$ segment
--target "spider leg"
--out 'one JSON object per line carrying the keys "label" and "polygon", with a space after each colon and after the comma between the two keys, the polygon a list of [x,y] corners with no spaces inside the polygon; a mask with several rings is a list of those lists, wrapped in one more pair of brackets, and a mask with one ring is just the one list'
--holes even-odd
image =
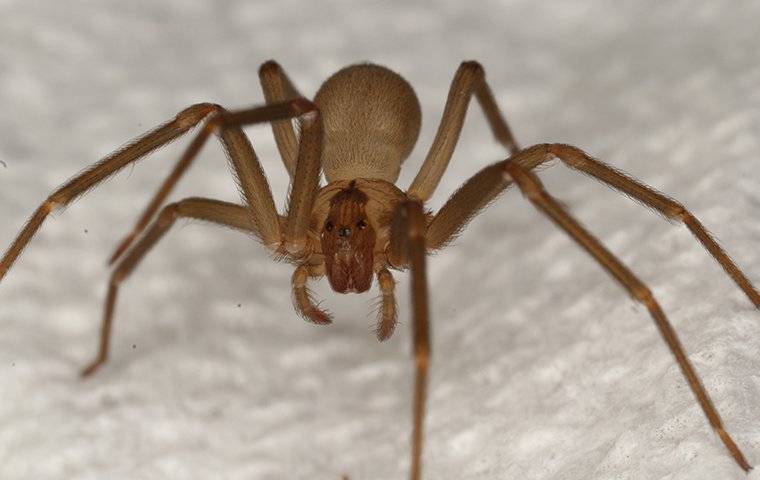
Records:
{"label": "spider leg", "polygon": [[740,467],[748,472],[751,468],[741,451],[724,428],[720,417],[702,384],[700,379],[687,357],[675,332],[654,296],[647,286],[643,283],[593,236],[587,231],[551,196],[547,193],[539,179],[516,162],[508,161],[503,164],[505,174],[511,178],[535,207],[547,216],[585,250],[632,295],[634,299],[643,304],[649,311],[656,325],[676,360],[708,420]]}
{"label": "spider leg", "polygon": [[463,126],[467,110],[471,97],[475,95],[484,112],[496,140],[504,146],[512,156],[520,150],[501,112],[486,81],[483,67],[475,61],[466,61],[461,64],[453,79],[439,127],[424,163],[407,191],[409,195],[422,201],[427,201],[434,191],[447,167],[457,143]]}
{"label": "spider leg", "polygon": [[315,304],[311,292],[306,286],[309,276],[309,269],[307,265],[300,265],[295,270],[291,280],[294,306],[296,310],[303,318],[312,323],[323,325],[333,323],[329,313],[321,309]]}
{"label": "spider leg", "polygon": [[[187,148],[169,175],[164,181],[129,234],[122,240],[108,262],[113,263],[125,251],[147,226],[181,177],[187,170],[209,137],[217,132],[236,175],[244,197],[250,207],[263,243],[272,250],[279,248],[282,240],[279,220],[273,198],[263,170],[250,142],[241,129],[245,125],[302,117],[303,135],[302,145],[311,149],[303,152],[304,166],[314,178],[313,184],[318,182],[319,159],[312,158],[321,154],[321,124],[314,105],[306,99],[296,99],[282,103],[229,112],[219,106],[214,105],[214,113]],[[299,191],[294,185],[292,199],[297,195],[304,196],[304,186]],[[286,240],[297,234],[286,227]],[[308,168],[313,168],[316,162],[317,174],[313,174]],[[300,179],[297,173],[293,184]],[[287,227],[294,221],[289,218]],[[305,244],[305,227],[302,235]],[[308,196],[305,201],[311,207]]]}
{"label": "spider leg", "polygon": [[760,294],[753,285],[729,256],[709,233],[694,215],[679,203],[663,194],[592,157],[576,147],[563,144],[550,144],[544,146],[548,154],[558,158],[569,167],[587,174],[608,185],[628,195],[647,206],[651,207],[667,218],[683,223],[710,254],[716,260],[756,307],[760,309]]}
{"label": "spider leg", "polygon": [[[511,180],[502,174],[506,160],[489,165],[470,178],[457,190],[451,196],[435,215],[429,225],[426,235],[427,248],[431,250],[441,249],[450,243],[476,214],[497,198],[496,197],[512,184]],[[535,146],[522,150],[511,158],[525,169],[532,169],[546,160],[545,150],[539,146]]]}
{"label": "spider leg", "polygon": [[394,265],[409,265],[411,270],[411,290],[413,309],[413,335],[415,366],[415,380],[414,384],[411,480],[421,479],[423,436],[423,423],[426,405],[428,369],[431,349],[430,342],[425,240],[426,218],[421,204],[413,199],[400,203],[395,213],[391,229],[391,239],[389,257]]}
{"label": "spider leg", "polygon": [[[273,60],[269,60],[261,65],[259,69],[259,78],[267,104],[274,104],[297,98],[304,98],[294,86],[279,64]],[[291,120],[272,122],[273,133],[283,162],[291,178],[295,175],[298,146],[298,140]]]}
{"label": "spider leg", "polygon": [[382,294],[375,333],[379,341],[383,341],[391,337],[395,329],[397,322],[397,309],[394,292],[395,282],[391,273],[388,269],[383,268],[377,272],[378,283]]}
{"label": "spider leg", "polygon": [[316,106],[309,101],[296,99],[292,102],[301,102],[310,109],[303,111],[300,120],[301,131],[297,161],[297,165],[292,182],[288,202],[285,226],[283,234],[284,240],[283,247],[286,252],[296,258],[302,257],[306,251],[309,241],[307,234],[312,211],[319,187],[320,174],[322,169],[323,125],[320,113]]}
{"label": "spider leg", "polygon": [[[326,311],[320,308],[318,303],[314,301],[312,293],[307,287],[308,277],[319,277],[324,275],[323,268],[313,272],[308,264],[298,265],[294,272],[291,281],[293,302],[296,310],[303,318],[312,323],[319,324],[328,324],[332,323],[331,315]],[[384,341],[392,335],[397,322],[397,312],[394,291],[395,283],[391,274],[385,267],[376,272],[382,295],[376,328],[376,335],[379,341]]]}
{"label": "spider leg", "polygon": [[[593,158],[576,147],[562,144],[539,144],[523,150],[511,159],[525,169],[530,170],[555,157],[559,159],[569,167],[582,172],[622,192],[645,205],[651,207],[667,218],[682,222],[739,287],[756,307],[760,308],[760,294],[741,270],[704,227],[698,219],[679,203],[619,171]],[[499,162],[484,168],[459,188],[437,213],[429,226],[427,234],[427,244],[429,249],[438,249],[447,245],[464,227],[470,219],[489,203],[511,183],[508,179],[503,179],[499,173],[504,162]]]}
{"label": "spider leg", "polygon": [[201,198],[190,198],[165,206],[155,221],[145,234],[129,251],[112,272],[108,286],[108,290],[104,310],[98,353],[95,359],[81,371],[81,376],[88,376],[95,372],[106,360],[108,356],[113,314],[119,286],[133,271],[144,257],[174,224],[177,218],[189,218],[207,221],[244,231],[257,233],[257,225],[252,221],[249,209],[245,206],[221,201]]}
{"label": "spider leg", "polygon": [[134,140],[124,147],[114,152],[73,178],[53,192],[37,209],[0,260],[0,281],[51,212],[67,205],[74,199],[126,166],[142,158],[160,147],[169,143],[188,131],[214,110],[214,106],[206,102],[192,106],[178,113],[174,119],[148,132]]}

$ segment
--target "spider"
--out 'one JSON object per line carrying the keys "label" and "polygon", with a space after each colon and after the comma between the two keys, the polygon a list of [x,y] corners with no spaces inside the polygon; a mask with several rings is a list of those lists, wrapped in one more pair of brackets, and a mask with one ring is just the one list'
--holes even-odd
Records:
{"label": "spider", "polygon": [[[302,96],[277,62],[269,60],[258,69],[266,105],[231,111],[213,103],[201,103],[188,107],[171,120],[127,144],[58,188],[39,206],[0,261],[0,281],[51,211],[65,206],[109,176],[201,124],[202,126],[129,234],[110,257],[110,264],[117,262],[110,276],[97,357],[80,372],[88,377],[107,360],[114,307],[120,285],[179,218],[203,220],[253,234],[278,259],[293,263],[292,294],[296,311],[308,321],[322,325],[331,323],[331,316],[315,303],[306,282],[324,275],[337,293],[367,292],[376,276],[382,295],[375,334],[380,341],[390,338],[396,325],[397,313],[391,270],[411,270],[414,369],[411,479],[421,479],[424,419],[430,352],[426,253],[444,248],[466,225],[471,218],[514,183],[526,198],[584,249],[649,312],[710,423],[738,465],[747,472],[751,467],[727,431],[674,331],[649,288],[572,217],[544,188],[533,169],[555,158],[656,210],[668,219],[682,222],[758,308],[760,294],[700,223],[684,206],[568,144],[541,144],[519,149],[487,83],[483,67],[475,61],[462,62],[454,76],[436,136],[419,172],[405,192],[396,185],[401,165],[414,148],[420,128],[421,112],[415,92],[399,74],[376,64],[357,64],[340,69],[323,83],[312,101]],[[478,100],[496,140],[509,152],[507,158],[484,168],[466,181],[435,214],[423,206],[437,187],[457,143],[472,96]],[[242,205],[205,198],[188,198],[162,207],[170,192],[210,137],[216,134],[224,147],[244,200]],[[286,215],[279,215],[260,163],[241,127],[264,122],[271,123],[278,150],[292,181]],[[328,183],[319,185],[322,172]]]}

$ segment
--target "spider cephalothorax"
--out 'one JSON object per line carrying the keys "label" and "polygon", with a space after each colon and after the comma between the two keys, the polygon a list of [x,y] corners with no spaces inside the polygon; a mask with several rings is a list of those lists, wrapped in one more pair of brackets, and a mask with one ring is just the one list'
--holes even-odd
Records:
{"label": "spider cephalothorax", "polygon": [[340,293],[360,293],[368,290],[372,284],[374,251],[376,239],[376,233],[369,221],[366,209],[367,195],[356,187],[356,183],[352,181],[347,188],[337,193],[330,201],[330,209],[321,234],[321,243],[327,277],[333,290]]}
{"label": "spider cephalothorax", "polygon": [[[180,112],[176,117],[120,149],[60,187],[41,204],[0,261],[1,280],[47,216],[119,170],[204,122],[202,127],[135,226],[110,258],[118,261],[109,281],[98,355],[81,373],[90,376],[107,359],[113,312],[120,285],[179,217],[200,219],[254,234],[277,257],[295,264],[291,287],[296,311],[315,324],[330,324],[331,318],[310,296],[306,281],[326,275],[334,291],[341,293],[368,291],[376,275],[381,296],[376,335],[381,342],[391,336],[397,323],[392,268],[411,270],[412,318],[415,366],[411,479],[418,480],[421,475],[422,437],[430,347],[425,254],[448,245],[472,217],[512,184],[581,246],[638,301],[645,306],[678,363],[709,422],[741,468],[751,469],[743,454],[725,430],[717,412],[652,292],[551,196],[531,170],[555,158],[657,210],[667,218],[683,222],[758,308],[760,294],[693,215],[678,203],[597,160],[575,147],[562,144],[541,144],[519,149],[496,103],[481,66],[475,62],[463,62],[453,80],[439,128],[423,164],[410,186],[404,191],[395,185],[402,164],[414,147],[420,128],[420,105],[412,88],[401,76],[384,67],[370,64],[352,65],[335,73],[323,83],[312,102],[301,95],[276,62],[268,61],[259,70],[267,105],[230,112],[215,104],[199,103]],[[463,184],[435,214],[426,212],[424,205],[438,185],[455,148],[471,98],[476,97],[495,137],[507,149],[509,156],[482,169]],[[243,196],[243,205],[204,198],[189,198],[167,205],[158,213],[166,198],[204,144],[215,132],[224,146]],[[271,121],[279,152],[292,182],[286,215],[279,214],[260,163],[242,126]],[[292,120],[300,122],[300,136],[295,132]],[[328,184],[319,186],[322,172]]]}

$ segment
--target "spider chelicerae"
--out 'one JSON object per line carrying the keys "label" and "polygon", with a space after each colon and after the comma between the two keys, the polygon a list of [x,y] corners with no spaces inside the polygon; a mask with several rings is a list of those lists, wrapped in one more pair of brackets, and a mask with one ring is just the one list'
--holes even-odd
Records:
{"label": "spider chelicerae", "polygon": [[[107,360],[113,313],[119,286],[178,218],[200,219],[253,234],[276,258],[293,264],[292,291],[296,311],[313,324],[331,324],[330,315],[316,304],[307,287],[308,279],[326,276],[337,293],[367,292],[376,276],[382,295],[375,332],[381,342],[393,334],[397,316],[392,270],[411,270],[411,283],[415,378],[414,384],[411,479],[420,479],[430,342],[425,257],[428,252],[442,249],[464,228],[470,219],[514,183],[531,202],[570,236],[648,310],[709,421],[739,466],[747,472],[751,468],[728,433],[668,320],[650,290],[555,200],[531,170],[555,158],[643,203],[669,219],[682,222],[758,308],[760,294],[694,216],[679,203],[567,144],[541,144],[519,149],[486,81],[483,68],[475,61],[463,62],[454,76],[437,134],[418,174],[406,191],[395,185],[402,164],[416,144],[421,122],[420,106],[412,87],[397,73],[376,64],[359,64],[344,68],[327,79],[311,101],[302,96],[277,62],[268,61],[258,70],[267,105],[231,111],[211,103],[198,103],[180,112],[175,118],[147,133],[98,162],[53,192],[39,207],[0,260],[0,281],[47,217],[116,172],[202,124],[198,132],[135,225],[109,259],[114,266],[107,292],[98,355],[81,373],[88,377]],[[456,146],[472,96],[478,100],[496,140],[505,147],[510,156],[483,169],[466,181],[435,214],[423,207],[437,187]],[[164,206],[165,200],[210,137],[216,134],[223,145],[243,196],[242,205],[205,198],[189,198]],[[279,214],[257,156],[241,127],[264,122],[271,123],[279,152],[292,181],[286,215]],[[322,172],[328,183],[319,185]]]}

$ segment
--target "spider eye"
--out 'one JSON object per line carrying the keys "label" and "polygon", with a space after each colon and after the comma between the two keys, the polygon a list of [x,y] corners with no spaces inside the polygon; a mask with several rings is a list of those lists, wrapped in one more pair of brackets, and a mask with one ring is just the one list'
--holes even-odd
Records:
{"label": "spider eye", "polygon": [[366,221],[362,219],[357,222],[356,225],[359,229],[363,229],[367,226],[367,222]]}
{"label": "spider eye", "polygon": [[332,222],[331,221],[327,221],[324,228],[327,232],[331,232],[333,230],[334,226]]}

